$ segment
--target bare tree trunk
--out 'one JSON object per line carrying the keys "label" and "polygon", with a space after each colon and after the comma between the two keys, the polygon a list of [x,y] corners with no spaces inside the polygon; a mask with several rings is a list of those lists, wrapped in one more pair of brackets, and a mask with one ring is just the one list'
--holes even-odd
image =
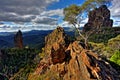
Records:
{"label": "bare tree trunk", "polygon": [[85,38],[80,31],[76,26],[77,25],[73,24],[75,28],[78,32],[79,36],[80,35],[84,40]]}
{"label": "bare tree trunk", "polygon": [[85,47],[84,45],[85,49],[88,49],[88,36],[86,35],[85,37],[76,26],[77,25],[73,24],[79,35],[79,36],[83,37],[81,38],[85,40],[84,41]]}
{"label": "bare tree trunk", "polygon": [[87,39],[86,37],[84,42],[85,44],[85,49],[89,48],[88,47],[88,44]]}

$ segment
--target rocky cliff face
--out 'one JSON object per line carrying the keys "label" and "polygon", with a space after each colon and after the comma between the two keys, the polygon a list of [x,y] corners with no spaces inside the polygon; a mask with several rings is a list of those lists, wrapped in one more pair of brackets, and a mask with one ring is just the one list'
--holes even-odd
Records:
{"label": "rocky cliff face", "polygon": [[63,28],[59,27],[50,34],[46,37],[46,41],[45,50],[49,50],[44,52],[47,52],[45,53],[47,57],[43,58],[40,62],[34,73],[30,75],[28,80],[119,80],[117,72],[115,69],[113,69],[109,63],[103,60],[95,53],[89,50],[84,49],[79,43],[80,42],[75,41],[70,43],[70,42],[66,35],[62,33],[64,33],[64,32]]}
{"label": "rocky cliff face", "polygon": [[14,41],[15,47],[19,48],[23,48],[23,43],[22,32],[19,30],[14,37]]}
{"label": "rocky cliff face", "polygon": [[58,29],[56,29],[50,34],[45,37],[45,53],[47,56],[46,57],[47,59],[52,57],[52,60],[51,58],[50,61],[51,63],[51,59],[53,63],[60,62],[58,61],[62,62],[65,56],[64,53],[56,53],[59,52],[64,52],[64,48],[65,50],[68,46],[70,42],[68,37],[65,33],[63,28],[59,27],[56,28]]}
{"label": "rocky cliff face", "polygon": [[110,19],[110,12],[106,5],[104,5],[100,6],[100,7],[93,10],[89,12],[88,19],[88,23],[86,23],[84,27],[84,31],[91,30],[89,29],[95,28],[93,29],[100,27],[112,27],[113,25],[113,21],[114,20]]}

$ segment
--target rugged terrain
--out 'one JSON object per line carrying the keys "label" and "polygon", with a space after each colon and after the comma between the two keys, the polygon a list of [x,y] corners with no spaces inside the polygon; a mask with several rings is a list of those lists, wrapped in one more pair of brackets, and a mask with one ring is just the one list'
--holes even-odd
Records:
{"label": "rugged terrain", "polygon": [[44,58],[41,60],[38,66],[34,72],[29,75],[29,79],[28,80],[63,80],[94,80],[92,79],[99,80],[119,80],[120,77],[119,76],[116,70],[106,61],[101,58],[95,53],[90,50],[88,50],[84,49],[82,45],[78,42],[77,41],[71,42],[69,40],[63,29],[64,28],[59,27],[56,29],[50,34],[46,37],[45,46],[44,50],[45,54]]}
{"label": "rugged terrain", "polygon": [[[113,22],[110,18],[110,12],[105,5],[100,6],[102,7],[97,8],[94,10],[90,11],[89,16],[88,22],[86,24],[83,28],[83,32],[82,35],[93,32],[94,33],[90,35],[88,39],[88,47],[85,47],[84,40],[78,35],[80,37],[74,36],[76,37],[73,36],[75,31],[69,32],[70,31],[66,31],[61,27],[57,27],[55,30],[51,31],[52,30],[44,31],[32,31],[24,33],[25,32],[18,31],[18,32],[14,34],[3,36],[0,37],[0,80],[8,79],[11,80],[119,80],[120,78],[120,27],[112,27],[113,23]],[[72,35],[72,37],[67,35]],[[3,34],[5,35],[5,33],[1,33]],[[95,43],[98,42],[100,43]]]}

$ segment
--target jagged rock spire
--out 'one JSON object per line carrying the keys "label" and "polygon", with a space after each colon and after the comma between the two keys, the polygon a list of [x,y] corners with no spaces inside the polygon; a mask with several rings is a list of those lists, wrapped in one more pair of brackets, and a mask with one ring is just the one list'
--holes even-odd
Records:
{"label": "jagged rock spire", "polygon": [[[56,29],[46,37],[45,52],[46,55],[40,62],[34,73],[29,76],[28,80],[35,79],[39,79],[50,80],[54,79],[55,80],[90,80],[119,80],[119,77],[115,75],[118,75],[117,71],[111,67],[111,65],[107,62],[101,59],[98,55],[93,52],[89,50],[84,49],[80,44],[78,41],[75,41],[70,43],[66,43],[67,39],[65,36],[65,33],[63,36],[64,31],[63,28],[59,27]],[[46,57],[47,55],[47,59]],[[52,63],[49,63],[50,62]]]}
{"label": "jagged rock spire", "polygon": [[14,39],[14,41],[15,47],[19,48],[23,48],[23,43],[22,32],[20,30],[15,34]]}
{"label": "jagged rock spire", "polygon": [[100,6],[100,7],[93,10],[89,12],[88,19],[88,21],[85,25],[83,29],[83,31],[88,31],[86,30],[94,29],[100,27],[112,27],[113,25],[113,21],[114,20],[110,19],[110,11],[107,7],[106,5],[104,5]]}

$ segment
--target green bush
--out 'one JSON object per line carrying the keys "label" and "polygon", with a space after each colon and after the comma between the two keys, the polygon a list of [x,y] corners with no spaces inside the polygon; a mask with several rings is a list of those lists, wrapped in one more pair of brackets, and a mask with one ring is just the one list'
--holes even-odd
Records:
{"label": "green bush", "polygon": [[[26,48],[28,49],[24,48],[26,49],[20,49],[12,48],[10,49],[6,49],[2,50],[2,55],[3,53],[2,57],[3,56],[0,60],[0,72],[7,75],[9,77],[13,77],[15,74],[16,76],[14,77],[20,79],[19,78],[21,77],[26,78],[31,71],[33,71],[33,70],[36,66],[38,63],[40,59],[40,56],[39,59],[35,59],[39,57],[36,57],[40,51],[41,50]],[[22,71],[20,70],[23,69]],[[18,72],[21,71],[20,73]]]}
{"label": "green bush", "polygon": [[110,61],[111,61],[119,65],[120,67],[120,50],[117,50],[110,59]]}
{"label": "green bush", "polygon": [[120,49],[120,35],[117,36],[117,37],[109,39],[108,42],[109,43],[103,43],[105,42],[99,43],[89,42],[89,43],[91,46],[92,51],[94,51],[99,54],[108,59],[110,59],[112,55],[113,55],[115,51]]}
{"label": "green bush", "polygon": [[118,36],[109,40],[108,41],[108,46],[112,48],[110,49],[116,50],[120,49],[120,35],[118,35]]}
{"label": "green bush", "polygon": [[109,39],[116,37],[116,36],[120,34],[119,33],[118,31],[120,30],[119,26],[118,28],[114,28],[104,27],[105,28],[101,28],[100,32],[95,31],[97,32],[93,34],[89,37],[89,41],[93,42],[100,43],[102,42],[107,43]]}

